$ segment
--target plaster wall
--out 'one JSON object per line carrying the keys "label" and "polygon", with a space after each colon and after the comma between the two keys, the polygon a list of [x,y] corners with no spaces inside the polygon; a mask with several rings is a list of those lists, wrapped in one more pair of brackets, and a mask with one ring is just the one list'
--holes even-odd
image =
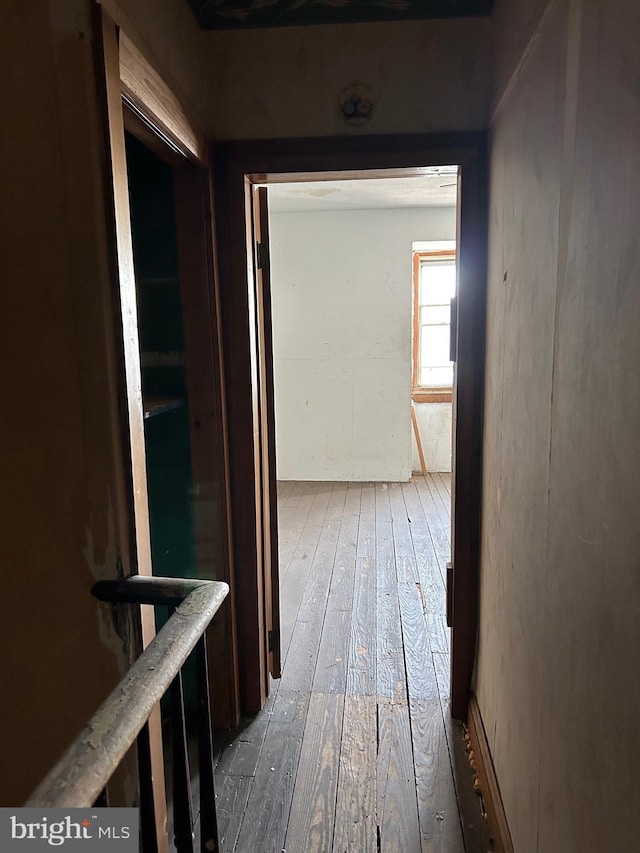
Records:
{"label": "plaster wall", "polygon": [[491,19],[491,63],[493,76],[492,97],[492,113],[499,102],[510,90],[519,75],[519,71],[526,63],[526,56],[534,44],[537,37],[543,30],[547,17],[554,7],[554,3],[547,0],[512,0],[512,2],[496,2]]}
{"label": "plaster wall", "polygon": [[[637,507],[640,503],[640,451],[637,438],[640,409],[638,317],[640,313],[640,246],[637,233],[637,202],[640,192],[636,142],[640,133],[639,56],[640,8],[631,0],[608,3],[557,0],[525,28],[531,38],[515,75],[496,91],[491,150],[488,320],[479,650],[476,691],[517,853],[590,853],[605,849],[631,851],[638,845],[640,788],[634,757],[640,754],[640,688],[635,676],[640,639]],[[520,17],[500,37],[522,40]],[[507,21],[511,4],[498,0],[496,18]]]}
{"label": "plaster wall", "polygon": [[[466,130],[485,128],[490,97],[490,19],[467,19],[280,28],[206,33],[205,49],[209,80],[209,122],[216,139],[264,138]],[[372,90],[376,104],[372,120],[362,127],[349,127],[339,115],[340,93],[354,84],[364,84]]]}
{"label": "plaster wall", "polygon": [[411,475],[411,435],[410,412],[411,370],[412,242],[418,240],[449,240],[455,236],[455,207],[377,210],[271,213],[271,253],[278,476],[282,479],[319,480],[406,481]]}

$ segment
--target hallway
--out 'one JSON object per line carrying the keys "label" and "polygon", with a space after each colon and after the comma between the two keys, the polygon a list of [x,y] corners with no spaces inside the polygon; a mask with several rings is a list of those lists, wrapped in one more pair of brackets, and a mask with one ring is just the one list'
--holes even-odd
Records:
{"label": "hallway", "polygon": [[220,755],[217,795],[222,853],[306,853],[310,851],[440,851],[444,853],[482,853],[490,848],[465,751],[462,730],[448,715],[449,640],[445,622],[445,572],[450,550],[450,476],[436,473],[401,484],[281,482],[278,487],[283,675],[273,686],[267,706]]}

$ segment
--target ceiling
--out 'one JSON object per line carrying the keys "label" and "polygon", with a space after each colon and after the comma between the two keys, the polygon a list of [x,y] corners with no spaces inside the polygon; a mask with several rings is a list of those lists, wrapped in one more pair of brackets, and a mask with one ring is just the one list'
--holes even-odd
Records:
{"label": "ceiling", "polygon": [[206,30],[233,29],[321,24],[355,23],[480,16],[490,15],[494,0],[187,0],[201,28]]}
{"label": "ceiling", "polygon": [[456,204],[456,167],[440,167],[421,177],[362,179],[358,180],[324,181],[275,184],[269,185],[269,207],[272,212],[291,212],[404,208],[431,206],[451,206]]}

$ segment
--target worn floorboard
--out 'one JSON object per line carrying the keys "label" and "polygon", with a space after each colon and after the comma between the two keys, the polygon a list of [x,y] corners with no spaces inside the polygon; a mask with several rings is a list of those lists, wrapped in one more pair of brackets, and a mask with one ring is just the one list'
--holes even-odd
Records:
{"label": "worn floorboard", "polygon": [[228,776],[218,782],[219,788],[217,795],[217,810],[218,828],[220,843],[223,850],[235,850],[238,837],[245,812],[249,794],[253,781],[253,777],[239,776]]}
{"label": "worn floorboard", "polygon": [[314,693],[311,698],[305,729],[301,755],[299,764],[300,768],[313,768],[313,773],[301,772],[297,774],[284,848],[293,851],[313,850],[322,851],[331,849],[335,820],[336,796],[345,694]]}
{"label": "worn floorboard", "polygon": [[421,836],[418,817],[416,787],[413,762],[410,720],[408,703],[381,699],[378,703],[377,797],[377,824],[380,849],[405,853],[414,853],[421,850]]}
{"label": "worn floorboard", "polygon": [[450,475],[415,476],[411,483],[280,483],[278,488],[282,645],[285,656],[282,679],[275,681],[265,710],[242,726],[222,751],[217,766],[217,797],[222,853],[486,853],[491,847],[464,748],[462,727],[449,717],[449,631],[445,625],[445,571],[450,552]]}
{"label": "worn floorboard", "polygon": [[422,506],[427,532],[432,541],[439,565],[443,583],[446,583],[446,564],[450,559],[451,548],[450,543],[450,535],[451,525],[440,500],[437,507],[428,484],[430,476],[417,475],[412,479]]}
{"label": "worn floorboard", "polygon": [[344,853],[348,851],[367,853],[376,853],[378,848],[376,803],[377,779],[375,769],[377,765],[377,698],[372,696],[347,695],[345,699],[333,844],[333,851]]}

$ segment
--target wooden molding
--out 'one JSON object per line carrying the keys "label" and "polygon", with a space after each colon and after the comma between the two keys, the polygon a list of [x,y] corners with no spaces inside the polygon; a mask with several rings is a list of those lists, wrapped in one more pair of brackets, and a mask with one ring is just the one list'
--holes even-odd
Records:
{"label": "wooden molding", "polygon": [[185,155],[173,145],[169,145],[165,136],[158,132],[157,128],[141,116],[140,112],[133,109],[127,101],[123,100],[123,116],[125,129],[152,151],[164,162],[171,166],[180,166],[185,160]]}
{"label": "wooden molding", "polygon": [[436,388],[432,389],[424,388],[415,388],[412,392],[412,401],[417,404],[432,403],[451,403],[453,398],[453,389]]}
{"label": "wooden molding", "polygon": [[[273,678],[280,678],[282,669],[280,627],[279,555],[278,538],[275,426],[274,397],[274,365],[272,331],[272,310],[270,264],[268,257],[269,243],[269,225],[267,191],[266,187],[255,187],[251,188],[254,234],[256,305],[258,357],[258,367],[260,379],[260,431],[262,475],[263,537],[264,548],[265,638],[269,671]],[[267,250],[266,257],[259,253],[265,246]],[[266,688],[267,696],[270,689],[267,678]]]}
{"label": "wooden molding", "polygon": [[419,313],[419,294],[420,272],[420,258],[418,253],[414,251],[412,261],[412,271],[413,293],[412,316],[413,335],[412,344],[412,383],[414,391],[419,385]]}
{"label": "wooden molding", "polygon": [[[144,439],[144,415],[142,406],[140,360],[138,345],[137,313],[132,244],[123,116],[120,85],[117,28],[107,13],[102,8],[95,8],[97,57],[103,101],[102,105],[105,130],[105,142],[108,147],[110,195],[107,216],[111,228],[112,270],[116,277],[118,300],[113,309],[122,317],[122,336],[117,340],[122,349],[119,355],[123,436],[128,436],[125,465],[130,468],[128,487],[132,527],[130,534],[132,544],[130,565],[126,567],[130,574],[151,575],[151,551]],[[153,820],[159,853],[167,852],[167,817],[160,707],[158,703],[148,719],[149,759],[151,769]],[[141,604],[132,619],[132,648],[148,646],[155,635],[154,608]]]}
{"label": "wooden molding", "polygon": [[182,103],[125,32],[121,30],[119,36],[119,54],[122,95],[126,104],[143,119],[147,120],[169,145],[175,148],[190,159],[202,164],[208,165],[208,150],[206,136],[203,129],[195,117],[189,113]]}
{"label": "wooden molding", "polygon": [[[208,629],[209,682],[213,723],[216,728],[228,728],[239,720],[239,678],[237,664],[236,612],[234,570],[231,547],[231,522],[226,490],[226,438],[223,432],[223,386],[216,296],[217,280],[213,274],[213,255],[209,213],[210,201],[208,171],[181,158],[181,164],[173,169],[176,229],[183,322],[192,474],[197,487],[194,492],[194,516],[196,557],[199,577],[226,581],[230,588],[228,604],[220,610]],[[221,548],[211,547],[214,542],[221,542]],[[220,511],[214,509],[221,501]]]}
{"label": "wooden molding", "polygon": [[498,782],[478,703],[476,697],[472,695],[469,702],[467,724],[482,796],[484,801],[487,813],[487,819],[493,840],[495,853],[514,853],[514,849],[503,804]]}

